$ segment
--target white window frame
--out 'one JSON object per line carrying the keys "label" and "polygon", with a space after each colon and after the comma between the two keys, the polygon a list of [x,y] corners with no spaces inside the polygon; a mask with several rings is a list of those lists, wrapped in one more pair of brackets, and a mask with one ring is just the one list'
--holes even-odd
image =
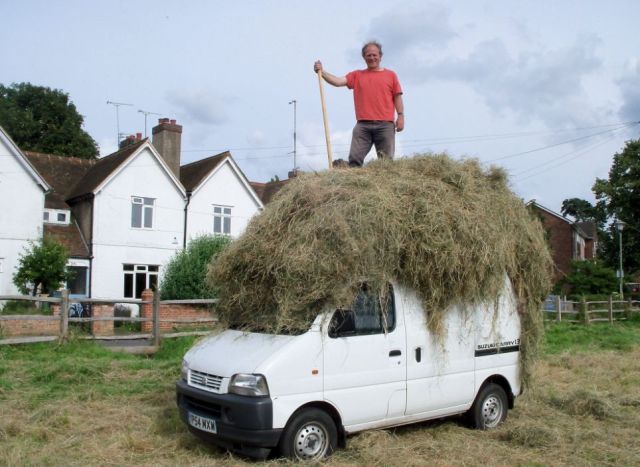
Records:
{"label": "white window frame", "polygon": [[[159,284],[159,275],[160,265],[154,265],[123,263],[123,298],[135,298],[137,287],[137,278],[138,274],[145,274],[145,283],[142,289],[143,290],[151,287],[151,276],[155,276],[155,281],[156,288]],[[132,276],[132,296],[127,296],[126,291],[125,283],[127,275]]]}
{"label": "white window frame", "polygon": [[[152,198],[140,196],[131,196],[131,229],[149,230],[153,230],[155,203],[155,198]],[[134,225],[134,213],[136,209],[140,209],[140,225],[138,226]],[[147,220],[150,219],[149,226],[147,226]],[[136,206],[141,206],[140,208],[136,208]]]}
{"label": "white window frame", "polygon": [[233,206],[223,205],[213,205],[213,232],[214,234],[231,236],[231,228],[232,212]]}
{"label": "white window frame", "polygon": [[[51,209],[45,209],[43,215],[43,222],[48,224],[69,225],[71,217],[71,213],[69,210]],[[61,216],[63,216],[63,220],[58,219]]]}

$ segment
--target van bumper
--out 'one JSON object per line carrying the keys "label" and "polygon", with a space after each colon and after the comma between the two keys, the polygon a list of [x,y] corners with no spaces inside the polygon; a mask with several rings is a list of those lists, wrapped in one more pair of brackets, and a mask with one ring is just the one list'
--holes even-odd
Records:
{"label": "van bumper", "polygon": [[[189,386],[185,381],[180,380],[176,383],[177,403],[182,421],[186,424],[190,431],[204,441],[253,457],[265,458],[272,449],[278,445],[282,429],[273,429],[273,408],[271,399],[267,397],[250,397],[231,394],[215,394]],[[188,418],[189,412],[216,420],[216,434],[206,432],[189,425]]]}

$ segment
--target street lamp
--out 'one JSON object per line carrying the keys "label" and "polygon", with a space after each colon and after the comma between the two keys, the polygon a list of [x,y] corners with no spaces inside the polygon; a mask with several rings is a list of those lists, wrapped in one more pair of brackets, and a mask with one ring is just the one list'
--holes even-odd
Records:
{"label": "street lamp", "polygon": [[622,231],[626,225],[623,221],[617,219],[614,224],[618,232],[619,242],[619,288],[620,298],[624,300],[623,291],[623,286],[624,276],[623,267],[622,244]]}

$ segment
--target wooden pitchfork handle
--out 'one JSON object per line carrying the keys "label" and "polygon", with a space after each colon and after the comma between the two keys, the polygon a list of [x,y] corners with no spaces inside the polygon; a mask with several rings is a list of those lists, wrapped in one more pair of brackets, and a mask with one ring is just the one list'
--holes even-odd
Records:
{"label": "wooden pitchfork handle", "polygon": [[327,149],[328,163],[329,170],[332,168],[333,157],[331,144],[330,139],[330,135],[328,122],[328,118],[325,101],[323,84],[322,71],[318,69],[317,73],[319,82],[320,94],[322,108],[325,137]]}

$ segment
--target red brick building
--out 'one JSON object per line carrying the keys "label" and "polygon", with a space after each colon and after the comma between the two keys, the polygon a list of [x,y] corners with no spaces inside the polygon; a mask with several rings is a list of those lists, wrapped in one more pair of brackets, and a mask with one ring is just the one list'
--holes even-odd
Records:
{"label": "red brick building", "polygon": [[597,246],[597,233],[595,224],[591,222],[575,222],[531,200],[527,205],[535,214],[539,216],[547,233],[547,238],[551,247],[555,268],[555,276],[553,280],[557,280],[569,272],[571,260],[585,260],[595,258]]}

